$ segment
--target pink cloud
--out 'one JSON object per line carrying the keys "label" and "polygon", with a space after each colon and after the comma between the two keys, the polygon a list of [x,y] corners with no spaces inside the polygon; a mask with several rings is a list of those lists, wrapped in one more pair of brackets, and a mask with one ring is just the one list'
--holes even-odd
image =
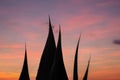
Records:
{"label": "pink cloud", "polygon": [[89,30],[85,31],[85,33],[83,33],[83,37],[86,37],[86,39],[91,40],[96,40],[105,39],[112,38],[114,36],[120,36],[118,35],[120,31],[120,26],[119,28],[120,23],[117,21],[120,21],[120,19],[116,18],[113,19],[111,20],[112,19],[108,20],[107,19],[106,25],[102,26],[97,25],[99,26],[97,27],[96,25],[96,27]]}
{"label": "pink cloud", "polygon": [[[36,38],[42,34],[39,33],[47,33],[48,29],[49,28],[45,26],[49,26],[47,25],[42,21],[38,19],[32,19],[18,18],[19,19],[15,19],[7,20],[9,21],[5,22],[6,27],[7,25],[7,29],[9,29],[9,33],[11,33],[8,35],[12,35],[13,32],[15,36],[20,36],[18,37],[26,39],[30,40],[32,39],[32,40]],[[7,31],[6,33],[8,33]]]}
{"label": "pink cloud", "polygon": [[120,51],[116,51],[112,53],[112,56],[116,57],[120,57]]}
{"label": "pink cloud", "polygon": [[14,49],[23,48],[23,45],[21,44],[3,44],[5,45],[1,45],[0,48],[9,48],[10,50],[10,48]]}
{"label": "pink cloud", "polygon": [[89,15],[83,14],[85,15],[77,16],[73,16],[68,18],[67,20],[63,21],[66,27],[65,26],[65,30],[72,31],[75,29],[82,29],[94,24],[97,24],[103,22],[104,17],[99,15],[100,16],[95,15],[97,16],[93,15]]}

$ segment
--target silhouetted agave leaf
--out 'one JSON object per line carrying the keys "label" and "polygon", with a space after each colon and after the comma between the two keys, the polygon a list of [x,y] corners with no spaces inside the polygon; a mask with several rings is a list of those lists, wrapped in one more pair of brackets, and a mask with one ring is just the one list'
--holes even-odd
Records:
{"label": "silhouetted agave leaf", "polygon": [[51,69],[50,76],[49,75],[50,80],[68,80],[68,78],[65,68],[63,59],[62,50],[61,37],[61,31],[59,26],[59,36],[57,46],[56,54],[55,55],[54,62]]}
{"label": "silhouetted agave leaf", "polygon": [[53,61],[55,54],[56,48],[55,41],[52,28],[50,17],[49,18],[49,30],[48,37],[46,42],[45,47],[43,51],[43,52],[40,63],[37,74],[36,79],[37,80],[48,80],[50,70],[53,63]]}
{"label": "silhouetted agave leaf", "polygon": [[79,44],[81,36],[81,33],[77,44],[75,56],[74,61],[74,67],[73,76],[73,80],[78,80],[78,60],[77,62],[78,58],[78,52]]}
{"label": "silhouetted agave leaf", "polygon": [[83,80],[87,80],[89,71],[89,67],[91,58],[91,56],[90,56],[87,67],[86,71],[84,75]]}
{"label": "silhouetted agave leaf", "polygon": [[30,80],[29,75],[28,67],[27,58],[27,54],[26,43],[25,45],[25,53],[24,62],[21,74],[20,75],[19,80]]}

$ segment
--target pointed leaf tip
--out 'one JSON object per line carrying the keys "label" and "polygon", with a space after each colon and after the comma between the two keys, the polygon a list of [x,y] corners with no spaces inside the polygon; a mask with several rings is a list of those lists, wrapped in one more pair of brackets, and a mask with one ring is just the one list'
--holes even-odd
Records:
{"label": "pointed leaf tip", "polygon": [[48,14],[49,20],[49,24],[51,24],[51,20],[49,15]]}
{"label": "pointed leaf tip", "polygon": [[59,35],[61,35],[61,25],[59,23]]}
{"label": "pointed leaf tip", "polygon": [[89,62],[91,61],[91,55],[90,53]]}
{"label": "pointed leaf tip", "polygon": [[49,20],[49,30],[52,30],[52,26],[50,16],[48,14]]}
{"label": "pointed leaf tip", "polygon": [[61,45],[61,26],[59,24],[59,33],[58,40],[58,44],[56,45]]}
{"label": "pointed leaf tip", "polygon": [[26,41],[25,43],[25,50],[26,48]]}
{"label": "pointed leaf tip", "polygon": [[79,40],[80,42],[81,36],[82,32],[81,34],[80,32]]}

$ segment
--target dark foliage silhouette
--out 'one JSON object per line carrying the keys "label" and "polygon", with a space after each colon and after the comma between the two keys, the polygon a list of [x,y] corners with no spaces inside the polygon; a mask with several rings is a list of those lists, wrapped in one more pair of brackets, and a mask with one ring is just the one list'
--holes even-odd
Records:
{"label": "dark foliage silhouette", "polygon": [[90,55],[90,58],[88,62],[87,68],[83,78],[83,80],[87,80],[88,78],[89,68],[91,57]]}
{"label": "dark foliage silhouette", "polygon": [[[50,18],[49,16],[49,31],[47,40],[42,54],[40,62],[38,69],[37,75],[36,76],[36,80],[68,80],[68,78],[64,63],[62,49],[61,34],[61,29],[59,25],[59,34],[58,38],[57,47],[56,46],[53,32]],[[21,74],[19,80],[30,80],[29,76],[28,67],[27,58],[27,54],[26,45],[25,48],[25,55],[24,62]],[[79,37],[76,49],[74,61],[73,76],[73,80],[78,80],[78,54],[79,44],[81,36],[81,35],[80,33],[80,37]],[[88,63],[85,74],[84,75],[83,80],[87,80],[89,71],[89,69],[90,61],[91,57],[88,62]]]}
{"label": "dark foliage silhouette", "polygon": [[59,27],[59,35],[58,39],[57,48],[54,60],[51,70],[50,76],[50,80],[68,80],[67,74],[65,68],[63,59],[62,50],[61,38],[61,34],[60,25]]}
{"label": "dark foliage silhouette", "polygon": [[78,52],[79,44],[81,36],[82,35],[80,35],[77,45],[76,50],[74,62],[74,67],[73,76],[73,80],[78,80],[78,60],[77,62],[78,58]]}
{"label": "dark foliage silhouette", "polygon": [[49,31],[47,41],[42,55],[39,67],[36,78],[36,80],[48,80],[50,70],[53,63],[53,61],[55,53],[56,47],[54,37],[51,23],[50,18],[49,16]]}
{"label": "dark foliage silhouette", "polygon": [[27,58],[27,54],[26,43],[25,45],[25,55],[24,62],[21,74],[20,75],[19,80],[30,80],[29,75],[28,67]]}

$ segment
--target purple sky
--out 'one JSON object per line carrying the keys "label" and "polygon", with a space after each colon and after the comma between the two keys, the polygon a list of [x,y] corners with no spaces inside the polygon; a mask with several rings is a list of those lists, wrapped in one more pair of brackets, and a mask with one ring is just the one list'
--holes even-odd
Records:
{"label": "purple sky", "polygon": [[[40,58],[47,38],[48,32],[48,15],[52,16],[51,17],[51,20],[54,27],[54,33],[56,41],[57,43],[58,33],[58,28],[59,24],[61,25],[62,35],[62,39],[63,53],[65,64],[69,78],[71,80],[72,80],[73,62],[76,47],[78,38],[81,32],[82,34],[79,52],[79,76],[80,80],[83,76],[87,63],[90,53],[92,56],[92,60],[90,68],[89,80],[95,80],[97,79],[95,78],[100,78],[96,80],[118,80],[120,79],[119,75],[120,73],[119,69],[120,65],[120,45],[113,42],[117,41],[120,42],[120,0],[48,0],[50,1],[42,0],[18,0],[20,1],[14,0],[0,0],[0,80],[14,80],[18,79],[22,66],[24,55],[24,45],[25,41],[27,42],[28,54],[29,68],[30,72],[31,80],[35,80],[35,78]],[[17,63],[19,62],[20,64]]]}

